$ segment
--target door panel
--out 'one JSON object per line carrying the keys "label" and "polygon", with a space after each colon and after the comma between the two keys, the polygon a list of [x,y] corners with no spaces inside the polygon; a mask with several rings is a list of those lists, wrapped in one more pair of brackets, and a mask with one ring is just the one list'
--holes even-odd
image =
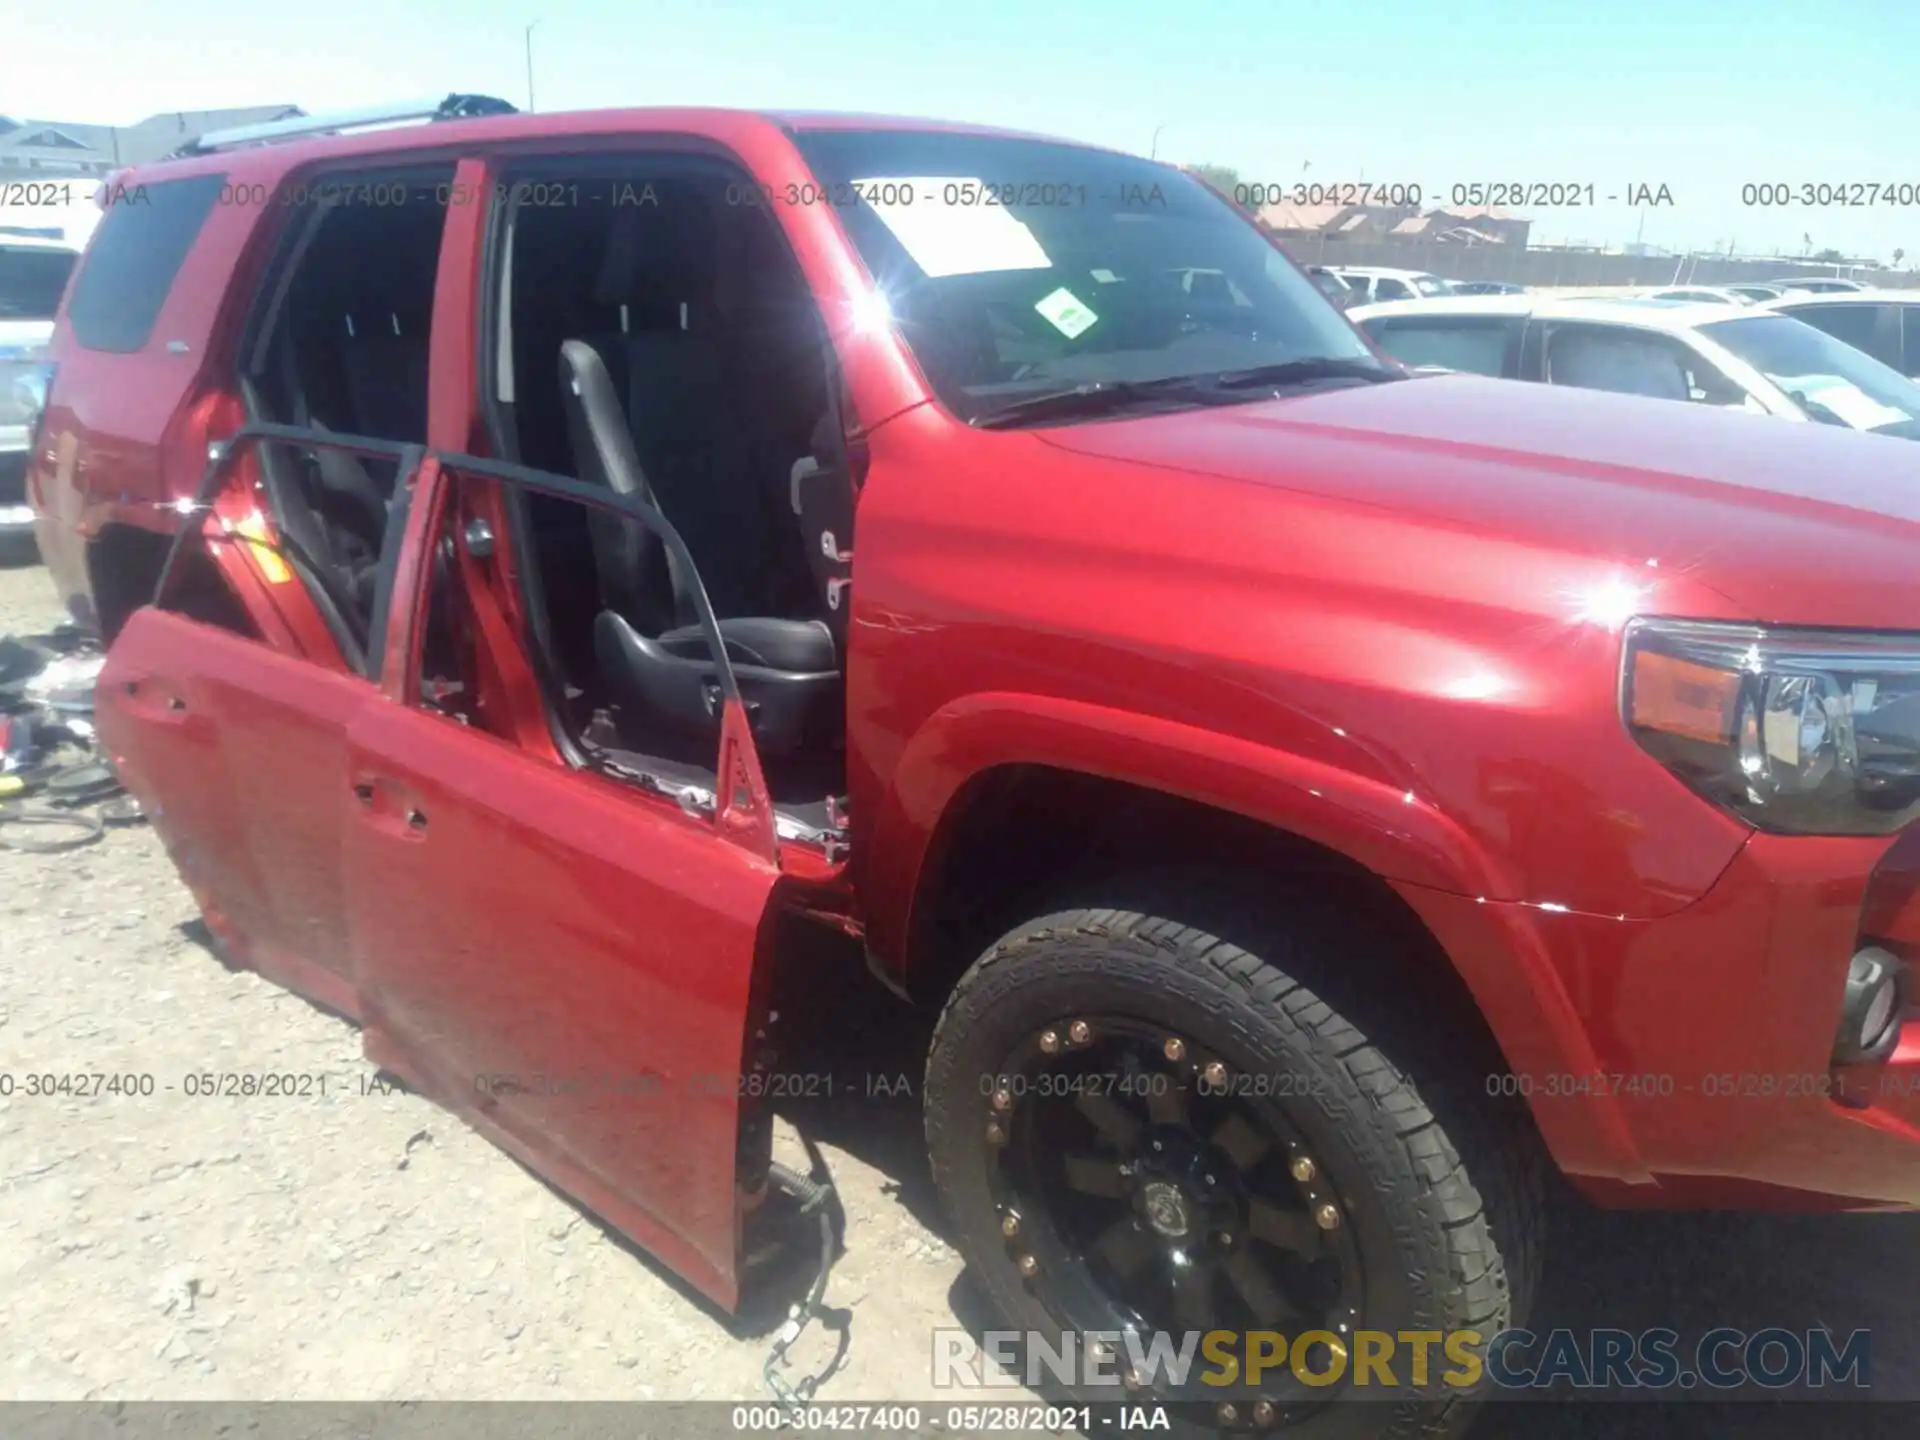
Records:
{"label": "door panel", "polygon": [[507,742],[421,710],[381,704],[361,709],[347,733],[353,816],[347,850],[354,947],[370,1055],[445,1101],[729,1307],[737,1301],[735,1167],[749,999],[776,867],[718,836],[713,825],[621,784],[525,754]]}
{"label": "door panel", "polygon": [[416,556],[454,536],[455,566],[401,563],[398,571],[431,586],[437,568],[473,620],[481,667],[510,702],[499,714],[546,716],[535,665],[500,602],[518,591],[510,525],[473,544],[461,501],[512,486],[617,513],[659,534],[689,586],[723,698],[713,811],[693,814],[663,796],[563,762],[544,727],[536,746],[511,722],[491,732],[418,707],[414,696],[426,596],[395,597],[396,632],[383,702],[361,708],[348,727],[346,877],[355,983],[363,1000],[367,1054],[433,1095],[730,1308],[737,1303],[741,1089],[779,867],[772,809],[737,682],[685,543],[655,508],[607,489],[505,463],[436,452],[421,472],[420,514],[447,516],[448,529],[414,526],[408,545]]}
{"label": "door panel", "polygon": [[276,651],[261,643],[149,607],[136,612],[111,648],[97,691],[97,722],[103,742],[126,783],[145,808],[230,958],[287,987],[350,1015],[358,1013],[348,971],[341,861],[342,824],[346,817],[345,736],[348,717],[378,694],[370,683]]}

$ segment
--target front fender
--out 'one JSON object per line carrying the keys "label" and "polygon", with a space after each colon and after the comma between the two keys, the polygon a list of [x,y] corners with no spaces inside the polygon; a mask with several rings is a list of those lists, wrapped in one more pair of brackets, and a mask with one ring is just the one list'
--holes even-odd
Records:
{"label": "front fender", "polygon": [[[987,770],[1010,765],[1039,765],[1129,783],[1244,816],[1323,846],[1369,869],[1407,896],[1441,894],[1488,902],[1522,900],[1521,878],[1499,857],[1488,853],[1451,819],[1417,795],[1318,760],[1176,721],[1037,694],[981,693],[958,699],[928,717],[903,751],[875,819],[866,863],[867,943],[879,963],[900,974],[934,840],[962,788]],[[1543,947],[1503,941],[1524,937],[1525,926],[1510,923],[1478,932],[1492,944],[1449,956],[1516,1071],[1591,1075],[1601,1067],[1577,1010]],[[1641,1181],[1647,1176],[1613,1101],[1598,1094],[1539,1118],[1554,1156],[1569,1170]]]}

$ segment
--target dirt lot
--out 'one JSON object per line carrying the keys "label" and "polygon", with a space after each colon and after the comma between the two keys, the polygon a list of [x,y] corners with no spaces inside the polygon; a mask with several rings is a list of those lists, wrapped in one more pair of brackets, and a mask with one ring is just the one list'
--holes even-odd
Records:
{"label": "dirt lot", "polygon": [[[268,1069],[338,1076],[325,1099],[33,1098],[0,1100],[0,1399],[756,1399],[773,1314],[726,1321],[555,1193],[420,1097],[359,1091],[371,1074],[353,1027],[220,962],[198,942],[193,906],[150,833],[136,827],[66,856],[0,855],[0,1071],[143,1072],[175,1086],[188,1072]],[[1695,1336],[1714,1325],[1871,1328],[1874,1390],[1920,1400],[1920,1221],[1909,1217],[1795,1218],[1600,1215],[1563,1201],[1539,1327],[1667,1325]],[[931,1327],[979,1322],[956,1255],[942,1242],[918,1147],[917,1095],[832,1106],[789,1117],[820,1144],[846,1204],[846,1247],[827,1296],[849,1316],[850,1350],[822,1399],[928,1399]],[[926,1028],[873,988],[848,983],[833,994],[867,996],[815,1043],[868,1069],[917,1077]],[[56,617],[43,570],[0,569],[0,633],[45,630]],[[1650,1435],[1643,1407],[1613,1405],[1580,1419],[1562,1408],[1555,1434]],[[1774,1411],[1756,1406],[1743,1434],[1857,1433]],[[1475,1436],[1532,1435],[1543,1412],[1512,1409],[1485,1417]],[[832,1340],[816,1331],[801,1342],[802,1360],[822,1359]]]}

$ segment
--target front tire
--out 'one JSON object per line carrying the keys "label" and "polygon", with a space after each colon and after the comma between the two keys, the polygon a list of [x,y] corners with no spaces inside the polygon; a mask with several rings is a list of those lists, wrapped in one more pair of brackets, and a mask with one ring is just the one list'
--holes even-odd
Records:
{"label": "front tire", "polygon": [[[1007,1329],[1050,1333],[1099,1329],[1198,1330],[1477,1332],[1484,1339],[1523,1320],[1537,1272],[1543,1177],[1536,1146],[1485,1094],[1483,1074],[1432,1054],[1430,1019],[1354,977],[1380,970],[1352,963],[1365,934],[1310,896],[1258,900],[1184,892],[1127,908],[1067,908],[1024,923],[986,949],[948,998],[929,1057],[925,1116],[933,1169],[963,1256]],[[1345,1385],[1304,1386],[1283,1368],[1216,1415],[1233,1426],[1333,1437],[1457,1435],[1481,1387],[1443,1383],[1451,1364],[1435,1346],[1426,1388],[1414,1390],[1407,1356],[1392,1361],[1394,1403],[1339,1403]],[[1130,1392],[1070,1390],[1078,1398],[1126,1399]],[[1325,1348],[1309,1368],[1332,1368]]]}

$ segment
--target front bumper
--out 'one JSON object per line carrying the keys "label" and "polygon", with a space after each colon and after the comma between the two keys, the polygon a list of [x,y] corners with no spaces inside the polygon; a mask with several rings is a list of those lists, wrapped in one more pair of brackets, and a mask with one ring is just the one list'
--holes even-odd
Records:
{"label": "front bumper", "polygon": [[[1556,1159],[1594,1198],[1616,1204],[1807,1209],[1920,1207],[1920,1014],[1909,1008],[1896,1054],[1884,1067],[1839,1075],[1831,1065],[1848,961],[1864,942],[1882,943],[1920,969],[1920,830],[1897,839],[1753,836],[1707,895],[1673,916],[1638,921],[1431,894],[1409,896],[1461,967],[1492,1022],[1512,1070],[1488,1091],[1524,1094]],[[1520,988],[1542,1020],[1526,1024]]]}

